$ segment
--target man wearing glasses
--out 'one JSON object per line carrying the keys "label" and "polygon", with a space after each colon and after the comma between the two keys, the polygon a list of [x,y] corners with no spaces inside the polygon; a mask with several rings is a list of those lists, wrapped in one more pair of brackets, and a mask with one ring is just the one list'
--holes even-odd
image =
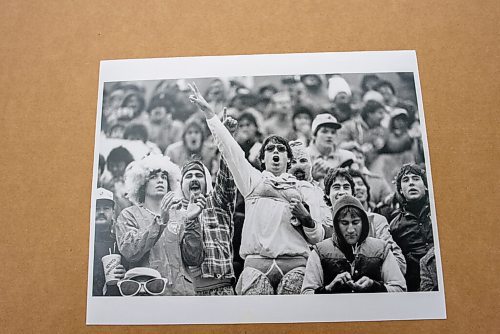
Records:
{"label": "man wearing glasses", "polygon": [[117,219],[116,230],[116,237],[119,250],[122,255],[130,264],[130,268],[139,267],[146,267],[156,270],[169,282],[168,286],[162,293],[166,295],[194,295],[195,293],[188,266],[200,265],[203,259],[203,248],[200,225],[198,217],[206,203],[202,196],[192,196],[185,209],[179,210],[181,199],[176,197],[175,192],[179,190],[181,177],[179,168],[166,157],[159,155],[152,155],[131,163],[125,173],[125,183],[128,198],[135,204],[123,210]]}
{"label": "man wearing glasses", "polygon": [[234,178],[235,183],[245,200],[245,219],[243,228],[240,255],[245,261],[244,268],[236,286],[236,292],[241,295],[300,294],[305,268],[310,251],[308,246],[322,240],[324,231],[320,223],[314,221],[304,205],[304,196],[297,185],[297,179],[286,172],[293,157],[291,149],[286,140],[279,136],[271,135],[264,140],[259,157],[263,171],[256,170],[246,159],[244,152],[194,85],[191,88],[192,94],[189,99],[203,112],[215,140]]}

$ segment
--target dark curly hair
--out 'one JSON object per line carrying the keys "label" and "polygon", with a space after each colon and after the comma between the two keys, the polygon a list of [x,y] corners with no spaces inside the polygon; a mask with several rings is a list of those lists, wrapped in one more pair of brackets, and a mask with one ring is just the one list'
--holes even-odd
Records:
{"label": "dark curly hair", "polygon": [[133,161],[134,161],[134,157],[132,155],[129,150],[122,146],[119,146],[111,150],[107,158],[107,165],[120,163],[121,162],[125,162],[126,167],[127,166]]}
{"label": "dark curly hair", "polygon": [[406,202],[406,200],[402,194],[401,183],[401,181],[404,175],[411,173],[420,176],[422,179],[426,188],[428,187],[426,173],[425,169],[416,164],[404,164],[398,173],[396,177],[396,183],[397,193],[403,201],[404,202]]}
{"label": "dark curly hair", "polygon": [[396,94],[396,91],[393,84],[390,82],[386,80],[381,80],[374,86],[374,90],[378,91],[380,88],[385,86],[389,87],[394,95]]}
{"label": "dark curly hair", "polygon": [[354,197],[354,182],[352,177],[347,168],[331,168],[328,172],[324,179],[324,189],[325,193],[324,200],[328,206],[333,206],[329,198],[330,193],[330,189],[335,179],[339,177],[345,178],[351,187],[352,194]]}
{"label": "dark curly hair", "polygon": [[[265,149],[268,143],[271,143],[282,144],[286,147],[287,155],[287,156],[289,160],[293,159],[293,154],[290,145],[289,145],[287,140],[280,136],[276,135],[271,135],[266,138],[265,139],[260,149],[259,158],[261,162],[261,169],[262,171],[266,169],[265,163],[263,163],[265,153]],[[287,170],[291,168],[291,163],[290,160],[287,164]]]}
{"label": "dark curly hair", "polygon": [[363,120],[366,121],[368,117],[368,114],[371,114],[381,108],[384,109],[384,106],[380,103],[376,101],[372,100],[370,100],[366,102],[365,106],[361,109],[361,113],[360,114]]}

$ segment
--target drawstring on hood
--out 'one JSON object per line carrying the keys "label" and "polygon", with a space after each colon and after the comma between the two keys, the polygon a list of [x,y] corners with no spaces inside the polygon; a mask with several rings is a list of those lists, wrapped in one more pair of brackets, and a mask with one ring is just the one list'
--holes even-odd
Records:
{"label": "drawstring on hood", "polygon": [[[335,234],[332,236],[333,240],[345,255],[348,261],[352,262],[357,254],[360,244],[363,243],[368,236],[369,232],[369,222],[368,217],[362,205],[359,200],[352,196],[348,195],[344,195],[338,200],[333,207],[333,223],[335,231]],[[359,209],[362,222],[362,228],[361,233],[359,239],[355,245],[349,245],[345,239],[340,231],[338,215],[340,211],[347,207],[353,207]]]}

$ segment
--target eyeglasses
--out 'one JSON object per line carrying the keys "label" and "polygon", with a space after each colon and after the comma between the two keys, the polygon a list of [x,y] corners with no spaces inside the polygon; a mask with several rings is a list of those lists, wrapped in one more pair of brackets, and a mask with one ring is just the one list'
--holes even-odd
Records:
{"label": "eyeglasses", "polygon": [[165,290],[168,281],[164,278],[154,278],[145,282],[139,282],[132,280],[122,280],[117,283],[118,288],[122,296],[133,296],[137,294],[141,291],[142,286],[146,292],[151,295],[161,295]]}
{"label": "eyeglasses", "polygon": [[286,147],[284,145],[278,144],[270,144],[265,147],[265,151],[272,152],[276,149],[275,148],[281,153],[286,152]]}

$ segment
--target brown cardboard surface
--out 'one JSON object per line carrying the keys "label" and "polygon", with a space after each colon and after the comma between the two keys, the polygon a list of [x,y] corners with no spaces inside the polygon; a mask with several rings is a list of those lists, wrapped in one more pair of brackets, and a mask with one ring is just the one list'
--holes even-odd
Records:
{"label": "brown cardboard surface", "polygon": [[[499,294],[498,240],[499,162],[499,72],[498,21],[500,17],[500,1],[484,1],[162,1],[146,2],[128,1],[34,2],[5,0],[0,3],[0,94],[1,98],[0,131],[1,228],[0,257],[3,263],[0,272],[0,331],[4,333],[32,332],[51,333],[213,332],[240,333],[272,332],[411,333],[493,333],[498,328]],[[301,52],[391,50],[413,49],[417,51],[430,150],[447,305],[448,320],[345,323],[167,326],[129,327],[85,326],[87,282],[89,222],[99,62],[104,59]]]}

